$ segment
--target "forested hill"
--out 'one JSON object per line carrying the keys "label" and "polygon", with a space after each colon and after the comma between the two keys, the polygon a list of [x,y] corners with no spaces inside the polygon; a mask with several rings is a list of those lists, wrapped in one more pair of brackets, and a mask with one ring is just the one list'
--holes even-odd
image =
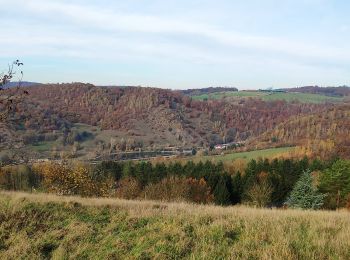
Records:
{"label": "forested hill", "polygon": [[283,101],[266,102],[259,100],[243,100],[238,103],[232,103],[221,100],[213,101],[196,101],[176,91],[152,88],[133,87],[129,88],[110,88],[98,87],[88,84],[74,83],[76,84],[43,85],[32,87],[28,90],[30,94],[27,100],[23,103],[22,110],[25,127],[40,130],[61,128],[63,120],[73,123],[83,123],[103,128],[101,129],[132,131],[136,129],[153,131],[157,134],[163,132],[171,132],[181,139],[195,143],[201,140],[209,142],[220,142],[212,139],[219,139],[227,135],[233,140],[243,140],[268,130],[292,116],[304,115],[324,111],[327,106],[331,108],[332,104],[323,105],[311,104],[290,103]]}
{"label": "forested hill", "polygon": [[10,82],[6,83],[3,87],[4,89],[8,88],[17,87],[28,87],[36,85],[40,85],[42,83],[31,82],[25,81],[21,81],[23,82]]}
{"label": "forested hill", "polygon": [[[98,155],[126,151],[133,152],[141,150],[152,151],[166,148],[175,149],[188,149],[197,148],[204,151],[218,144],[241,142],[245,143],[244,149],[250,150],[280,146],[301,145],[312,142],[318,146],[324,142],[326,147],[329,143],[334,147],[344,147],[346,130],[341,122],[347,118],[348,107],[346,101],[340,102],[311,103],[281,100],[267,100],[245,97],[233,99],[197,100],[178,91],[154,88],[130,87],[99,87],[89,84],[73,83],[71,84],[44,84],[25,88],[29,93],[13,113],[11,128],[0,126],[0,146],[2,150],[17,147],[24,147],[28,154],[37,157],[33,151],[37,151],[44,158],[62,152],[82,156],[90,154],[92,159]],[[344,114],[344,119],[338,118],[338,114]],[[335,126],[331,123],[336,123],[337,127],[333,130]],[[333,112],[337,117],[331,117]]]}
{"label": "forested hill", "polygon": [[305,146],[314,153],[321,155],[323,158],[327,157],[338,156],[342,158],[350,158],[350,105],[340,105],[328,109],[322,113],[318,113],[309,115],[292,117],[288,120],[278,125],[273,129],[266,132],[251,141],[255,146],[268,147],[288,144],[293,145]]}

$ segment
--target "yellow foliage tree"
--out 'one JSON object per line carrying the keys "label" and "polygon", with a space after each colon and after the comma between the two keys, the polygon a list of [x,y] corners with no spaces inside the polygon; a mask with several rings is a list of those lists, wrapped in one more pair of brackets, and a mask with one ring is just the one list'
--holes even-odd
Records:
{"label": "yellow foliage tree", "polygon": [[40,173],[43,177],[43,183],[48,192],[52,192],[61,195],[70,195],[93,196],[109,196],[111,192],[113,185],[113,180],[109,179],[102,181],[96,181],[92,178],[91,169],[83,164],[77,163],[70,164],[66,163],[62,163],[48,162],[49,163],[38,164],[33,167],[36,172]]}

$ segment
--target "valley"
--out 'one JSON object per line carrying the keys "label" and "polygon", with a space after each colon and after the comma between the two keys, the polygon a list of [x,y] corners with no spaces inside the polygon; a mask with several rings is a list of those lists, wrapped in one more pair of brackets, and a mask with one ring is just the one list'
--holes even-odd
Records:
{"label": "valley", "polygon": [[[42,84],[25,88],[31,94],[18,106],[18,110],[12,117],[12,125],[0,127],[3,134],[0,140],[1,153],[0,157],[11,158],[15,152],[32,160],[37,159],[80,158],[82,160],[113,159],[113,155],[148,153],[160,154],[165,151],[173,151],[165,155],[192,155],[188,151],[193,150],[193,153],[216,154],[215,145],[233,142],[245,144],[231,151],[240,152],[287,146],[306,145],[301,140],[310,136],[311,132],[330,128],[328,120],[318,122],[317,129],[313,129],[314,124],[310,124],[312,118],[324,117],[325,113],[330,116],[338,116],[342,123],[332,125],[332,137],[324,132],[313,132],[316,138],[323,142],[331,141],[335,147],[343,141],[348,132],[348,96],[332,97],[317,93],[258,91],[239,91],[223,92],[223,88],[202,90],[212,92],[201,96],[188,95],[175,91],[151,88],[129,87],[97,87],[89,84],[75,83],[72,84],[48,85]],[[295,126],[291,129],[289,123],[301,121],[310,125],[293,133]],[[281,130],[288,134],[288,139],[281,135]],[[129,158],[137,159],[137,155]],[[209,99],[205,98],[209,94]]]}
{"label": "valley", "polygon": [[350,44],[350,1],[295,0],[291,1],[225,0],[209,1],[167,0],[128,1],[8,0],[0,3],[0,260],[32,259],[37,260],[105,259],[148,260],[212,259],[275,260],[350,260]]}

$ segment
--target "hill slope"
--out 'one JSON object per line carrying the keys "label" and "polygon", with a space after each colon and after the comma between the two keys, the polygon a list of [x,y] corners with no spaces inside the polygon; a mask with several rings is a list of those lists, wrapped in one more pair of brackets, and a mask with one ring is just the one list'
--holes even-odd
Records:
{"label": "hill slope", "polygon": [[334,151],[339,157],[348,158],[350,155],[350,144],[349,140],[350,132],[350,105],[343,105],[330,108],[322,113],[318,113],[314,114],[296,117],[291,117],[289,120],[278,125],[273,129],[262,134],[256,138],[250,141],[252,145],[258,145],[262,147],[268,147],[285,144],[304,146],[308,146],[311,150],[320,150],[317,152],[328,153],[328,156],[332,156]]}
{"label": "hill slope", "polygon": [[348,259],[350,255],[350,223],[349,212],[340,212],[256,209],[241,207],[198,206],[181,203],[165,203],[130,201],[111,199],[84,199],[73,197],[60,197],[43,194],[6,193],[2,192],[0,198],[0,258],[5,259],[29,258],[34,259],[52,258],[57,259],[109,259],[113,258],[132,259],[243,259]]}
{"label": "hill slope", "polygon": [[312,114],[319,114],[338,105],[333,103],[319,104],[288,102],[280,100],[241,99],[237,100],[214,100],[204,101],[196,100],[177,91],[152,88],[130,87],[121,88],[99,87],[90,84],[74,83],[71,84],[39,85],[28,88],[29,96],[22,102],[13,116],[16,138],[11,138],[8,134],[0,140],[0,147],[3,149],[26,145],[30,151],[46,152],[45,157],[49,156],[52,152],[56,153],[73,151],[74,155],[93,153],[94,155],[119,151],[132,151],[158,149],[171,146],[180,148],[207,147],[215,145],[219,143],[243,141],[257,137],[264,132],[273,130],[277,125],[285,123],[291,118],[300,117]]}

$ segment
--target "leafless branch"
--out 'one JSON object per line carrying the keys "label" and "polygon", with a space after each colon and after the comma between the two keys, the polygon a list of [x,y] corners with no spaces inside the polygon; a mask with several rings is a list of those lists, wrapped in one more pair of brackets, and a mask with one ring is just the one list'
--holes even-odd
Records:
{"label": "leafless branch", "polygon": [[[8,118],[10,114],[15,111],[18,104],[22,101],[24,96],[29,93],[25,90],[21,90],[23,75],[23,71],[18,69],[24,64],[18,60],[15,60],[12,64],[8,64],[8,69],[6,73],[4,71],[0,75],[0,122],[5,122]],[[19,71],[19,75],[17,79],[18,85],[14,88],[10,88],[6,89],[6,85],[11,82],[15,76]]]}

